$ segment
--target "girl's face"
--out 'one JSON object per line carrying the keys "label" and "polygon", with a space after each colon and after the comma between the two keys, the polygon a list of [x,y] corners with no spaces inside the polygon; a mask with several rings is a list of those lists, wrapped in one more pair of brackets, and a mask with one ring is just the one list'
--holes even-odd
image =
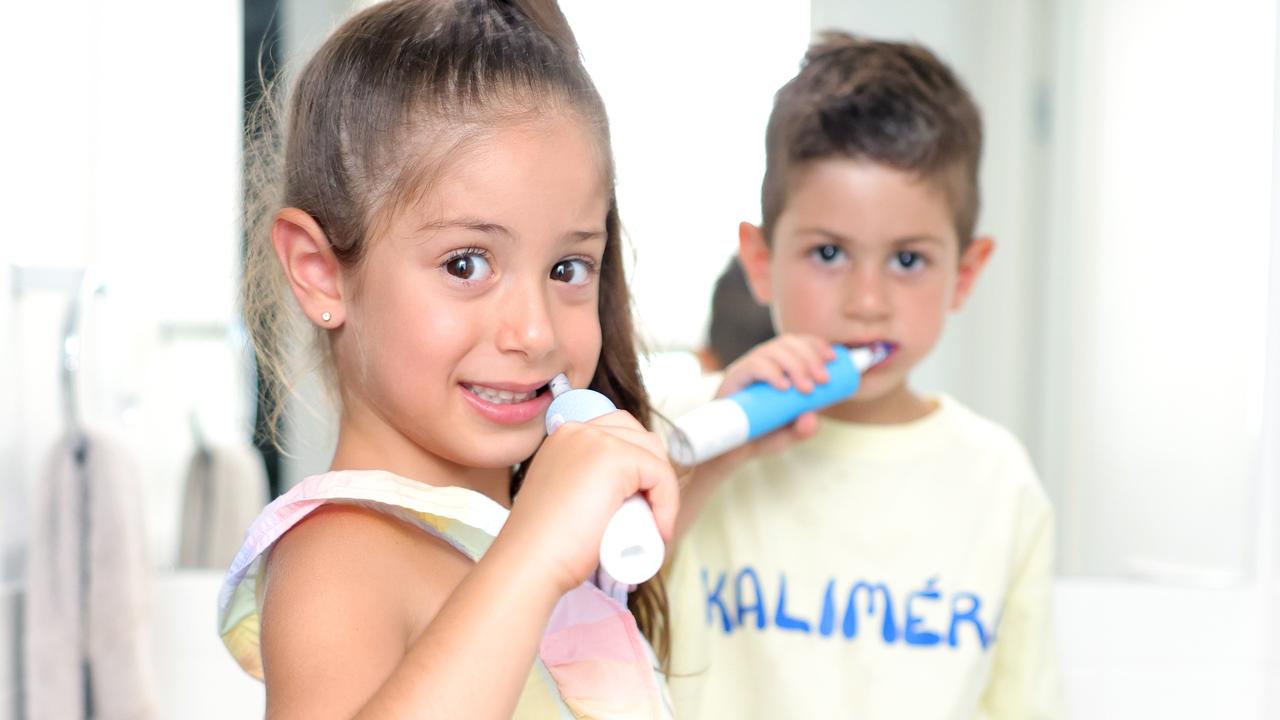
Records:
{"label": "girl's face", "polygon": [[599,270],[605,248],[608,201],[606,166],[596,137],[579,120],[557,116],[499,126],[455,153],[418,202],[397,213],[370,243],[364,261],[351,279],[347,320],[335,347],[344,394],[343,432],[356,432],[390,455],[420,449],[440,460],[470,468],[506,468],[529,457],[543,438],[543,417],[551,399],[546,385],[557,373],[566,373],[574,387],[585,387],[593,376],[602,346],[599,316]]}

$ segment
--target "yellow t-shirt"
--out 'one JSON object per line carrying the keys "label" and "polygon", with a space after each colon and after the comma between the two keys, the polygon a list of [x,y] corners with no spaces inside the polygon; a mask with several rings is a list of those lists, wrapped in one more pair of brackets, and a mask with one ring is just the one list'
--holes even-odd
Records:
{"label": "yellow t-shirt", "polygon": [[678,718],[698,718],[1018,719],[1061,717],[1060,680],[1051,634],[1052,512],[1023,447],[1009,432],[944,396],[935,411],[918,421],[890,426],[848,424],[824,418],[817,436],[782,453],[745,464],[718,488],[681,544],[669,573],[673,642],[670,683]]}

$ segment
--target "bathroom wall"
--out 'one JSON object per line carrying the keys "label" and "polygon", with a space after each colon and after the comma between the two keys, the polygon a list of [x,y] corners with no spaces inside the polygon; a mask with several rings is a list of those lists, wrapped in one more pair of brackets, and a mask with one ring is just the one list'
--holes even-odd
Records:
{"label": "bathroom wall", "polygon": [[239,252],[241,15],[239,3],[169,3],[158,0],[123,0],[111,3],[72,0],[60,3],[6,3],[0,10],[0,75],[7,96],[0,117],[5,170],[0,174],[0,212],[6,218],[0,243],[0,384],[0,606],[0,720],[19,717],[17,607],[26,561],[28,519],[34,512],[47,453],[65,427],[58,377],[59,348],[64,316],[74,289],[57,283],[16,292],[15,285],[33,273],[15,274],[14,265],[69,269],[92,265],[108,291],[86,307],[78,410],[86,423],[113,429],[137,454],[149,553],[158,570],[173,565],[182,471],[192,446],[188,420],[195,414],[211,439],[240,433],[249,405],[240,350],[229,333]]}

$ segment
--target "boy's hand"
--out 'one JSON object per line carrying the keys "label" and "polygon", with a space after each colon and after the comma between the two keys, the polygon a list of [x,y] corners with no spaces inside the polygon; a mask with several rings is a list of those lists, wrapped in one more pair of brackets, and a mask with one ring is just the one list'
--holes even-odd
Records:
{"label": "boy's hand", "polygon": [[[758,346],[730,365],[716,394],[717,398],[728,396],[756,382],[764,381],[783,391],[793,386],[802,392],[812,392],[816,385],[830,380],[824,365],[836,356],[828,342],[811,335],[782,335]],[[754,457],[778,452],[815,434],[818,426],[816,412],[805,412],[790,424],[698,466],[687,477],[682,487],[680,511],[676,526],[676,537],[681,536],[714,488],[739,464]]]}
{"label": "boy's hand", "polygon": [[[728,367],[716,397],[725,397],[763,380],[781,391],[793,386],[803,393],[809,393],[830,379],[825,365],[836,356],[828,341],[811,335],[788,334],[779,336],[754,348]],[[707,463],[702,466],[708,473],[726,472],[745,460],[760,455],[779,451],[814,434],[817,428],[816,413],[808,412],[801,415],[792,423]]]}
{"label": "boy's hand", "polygon": [[836,356],[828,341],[809,335],[789,334],[780,336],[755,347],[726,368],[723,381],[716,394],[717,398],[730,395],[756,382],[763,381],[780,390],[785,390],[794,385],[800,392],[807,393],[812,392],[816,385],[827,382],[830,377],[824,366]]}

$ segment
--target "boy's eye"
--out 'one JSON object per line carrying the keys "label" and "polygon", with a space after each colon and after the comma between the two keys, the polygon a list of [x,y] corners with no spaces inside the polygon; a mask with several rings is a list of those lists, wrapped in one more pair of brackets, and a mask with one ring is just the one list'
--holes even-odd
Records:
{"label": "boy's eye", "polygon": [[552,280],[578,286],[585,285],[590,281],[594,271],[594,267],[588,260],[580,258],[559,261],[553,267],[549,275]]}
{"label": "boy's eye", "polygon": [[899,251],[893,255],[890,261],[891,265],[897,268],[905,270],[917,270],[923,267],[925,263],[925,258],[919,253],[912,251]]}
{"label": "boy's eye", "polygon": [[492,274],[492,269],[490,263],[481,253],[469,251],[450,257],[443,266],[447,273],[456,278],[467,281],[476,281],[484,279]]}
{"label": "boy's eye", "polygon": [[844,258],[845,254],[844,250],[838,246],[833,244],[828,244],[814,247],[810,252],[813,257],[823,264],[833,264]]}

